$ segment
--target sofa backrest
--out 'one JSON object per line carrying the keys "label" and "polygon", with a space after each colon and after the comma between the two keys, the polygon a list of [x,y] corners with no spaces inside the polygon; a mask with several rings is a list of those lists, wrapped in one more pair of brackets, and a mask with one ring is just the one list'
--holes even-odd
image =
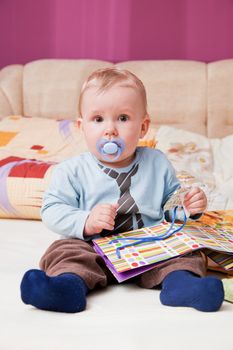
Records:
{"label": "sofa backrest", "polygon": [[227,135],[233,134],[233,58],[228,60],[216,61],[207,65],[208,69],[207,71],[208,81],[207,92],[208,90],[207,101],[207,111],[208,117],[207,128],[207,135],[211,137],[223,137]]}
{"label": "sofa backrest", "polygon": [[82,84],[91,72],[97,69],[112,66],[112,64],[104,61],[86,60],[39,60],[25,65],[24,72],[23,86],[24,90],[23,98],[24,110],[25,115],[52,118],[60,118],[73,119],[77,118],[78,104],[78,98]]}
{"label": "sofa backrest", "polygon": [[23,115],[23,98],[22,94],[23,90],[22,88],[23,76],[23,65],[12,65],[4,68],[0,71],[0,117],[9,115],[14,114],[18,114]]}
{"label": "sofa backrest", "polygon": [[[206,64],[202,62],[175,60],[152,60],[120,62],[116,66],[130,70],[142,80],[147,90],[148,102],[148,109],[153,125],[169,125],[195,132],[212,137],[222,137],[233,133],[233,59]],[[0,116],[5,116],[11,114],[18,114],[41,117],[75,119],[77,115],[78,98],[81,86],[86,77],[93,71],[100,68],[113,66],[113,63],[99,60],[76,60],[46,59],[31,62],[25,65],[14,65],[6,67],[0,71]]]}
{"label": "sofa backrest", "polygon": [[164,124],[177,127],[202,134],[206,134],[206,93],[207,89],[206,72],[206,66],[204,63],[189,61],[132,61],[118,64],[118,66],[129,70],[136,74],[143,82],[147,91],[149,113],[153,124],[158,125]]}

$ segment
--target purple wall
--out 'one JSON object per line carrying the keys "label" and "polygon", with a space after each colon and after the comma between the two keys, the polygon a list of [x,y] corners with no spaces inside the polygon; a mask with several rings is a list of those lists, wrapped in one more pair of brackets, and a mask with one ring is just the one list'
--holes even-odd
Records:
{"label": "purple wall", "polygon": [[233,57],[233,0],[42,0],[38,1],[26,0],[0,0],[0,67],[10,64],[22,63],[41,58],[89,58],[116,61],[136,59],[189,59],[207,61],[211,61]]}

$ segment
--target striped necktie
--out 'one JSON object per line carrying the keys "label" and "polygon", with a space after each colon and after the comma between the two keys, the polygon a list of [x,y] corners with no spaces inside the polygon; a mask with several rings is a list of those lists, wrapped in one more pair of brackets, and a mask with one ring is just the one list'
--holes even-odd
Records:
{"label": "striped necktie", "polygon": [[[125,232],[134,229],[134,221],[139,229],[144,226],[144,225],[140,212],[139,214],[139,209],[134,199],[130,194],[131,178],[137,173],[139,165],[135,164],[128,172],[122,173],[118,173],[115,169],[111,169],[103,166],[99,164],[99,166],[107,175],[116,180],[120,190],[120,197],[118,201],[119,206],[115,220],[114,233]],[[113,233],[112,231],[104,230],[100,233],[103,236]]]}

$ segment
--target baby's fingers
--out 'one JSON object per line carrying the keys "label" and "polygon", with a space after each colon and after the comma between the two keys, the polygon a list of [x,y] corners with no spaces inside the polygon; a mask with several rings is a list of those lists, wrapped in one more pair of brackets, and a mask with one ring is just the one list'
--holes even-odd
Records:
{"label": "baby's fingers", "polygon": [[186,193],[184,197],[184,201],[191,201],[192,199],[192,202],[196,200],[197,200],[202,197],[202,193],[203,193],[201,189],[197,187],[193,187],[190,191]]}
{"label": "baby's fingers", "polygon": [[108,230],[112,231],[114,228],[114,224],[110,223],[111,222],[107,222],[100,220],[99,221],[97,224],[96,228],[98,229],[98,233],[105,229]]}
{"label": "baby's fingers", "polygon": [[99,218],[99,221],[106,223],[107,223],[114,226],[115,222],[115,217],[112,216],[107,214],[102,213]]}
{"label": "baby's fingers", "polygon": [[194,215],[198,213],[202,213],[205,209],[205,207],[206,207],[204,202],[202,201],[198,201],[194,203],[186,206],[185,204],[185,207],[188,211],[190,214],[190,215]]}
{"label": "baby's fingers", "polygon": [[199,188],[193,188],[185,195],[184,199],[184,203],[183,203],[185,207],[189,212],[192,215],[203,212],[206,209],[207,205],[207,199],[204,192]]}

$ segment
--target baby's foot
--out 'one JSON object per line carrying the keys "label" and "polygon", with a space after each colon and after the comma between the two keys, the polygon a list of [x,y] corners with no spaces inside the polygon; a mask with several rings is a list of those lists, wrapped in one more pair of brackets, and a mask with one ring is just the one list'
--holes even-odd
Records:
{"label": "baby's foot", "polygon": [[66,273],[56,276],[50,277],[46,275],[44,271],[35,269],[27,271],[23,277],[20,288],[22,301],[26,304],[30,304],[40,309],[61,312],[73,313],[83,311],[86,306],[86,296],[88,289],[82,278],[75,274],[70,273]]}
{"label": "baby's foot", "polygon": [[224,298],[224,294],[223,285],[220,279],[211,276],[203,278],[198,277],[191,272],[182,270],[172,272],[167,275],[162,283],[162,290],[160,294],[160,300],[162,304],[170,306],[181,306],[192,307],[198,310],[208,312],[216,311],[220,308]]}

